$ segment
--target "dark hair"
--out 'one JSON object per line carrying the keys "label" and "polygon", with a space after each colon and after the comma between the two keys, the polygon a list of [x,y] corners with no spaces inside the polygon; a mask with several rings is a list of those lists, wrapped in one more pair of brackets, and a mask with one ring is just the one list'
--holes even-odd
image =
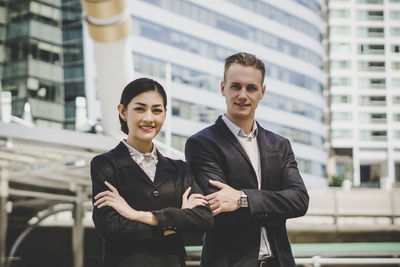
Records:
{"label": "dark hair", "polygon": [[226,58],[225,60],[224,75],[224,81],[226,78],[226,74],[230,66],[235,63],[245,66],[250,66],[255,68],[261,71],[262,76],[262,80],[261,83],[263,84],[265,76],[265,66],[263,62],[254,55],[249,53],[241,52],[240,52]]}
{"label": "dark hair", "polygon": [[[156,91],[162,96],[163,100],[164,108],[166,108],[167,104],[167,98],[166,93],[162,85],[156,81],[152,79],[148,78],[140,78],[131,82],[125,86],[122,93],[120,102],[124,107],[126,109],[131,100],[142,93],[149,91]],[[127,122],[122,119],[119,114],[119,119],[121,126],[121,131],[128,135],[129,130],[128,129]]]}

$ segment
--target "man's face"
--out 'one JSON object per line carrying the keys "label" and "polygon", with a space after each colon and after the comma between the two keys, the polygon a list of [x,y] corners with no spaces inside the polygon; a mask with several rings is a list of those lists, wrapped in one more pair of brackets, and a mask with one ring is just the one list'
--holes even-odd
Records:
{"label": "man's face", "polygon": [[228,68],[225,76],[225,80],[221,82],[221,94],[225,97],[227,108],[227,117],[234,122],[237,121],[249,120],[253,121],[256,109],[260,100],[263,98],[265,91],[265,85],[263,85],[262,74],[260,70],[250,66],[245,66],[235,63]]}

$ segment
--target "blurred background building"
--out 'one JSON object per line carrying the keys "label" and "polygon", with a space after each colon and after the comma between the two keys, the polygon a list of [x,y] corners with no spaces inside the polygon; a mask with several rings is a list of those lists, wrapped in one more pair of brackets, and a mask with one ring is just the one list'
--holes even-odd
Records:
{"label": "blurred background building", "polygon": [[75,97],[85,95],[82,26],[82,10],[79,0],[45,0],[41,1],[21,0],[9,1],[1,0],[0,5],[0,57],[1,71],[0,75],[3,90],[11,92],[12,96],[12,112],[14,116],[21,117],[32,115],[31,120],[35,125],[70,129],[75,129]]}
{"label": "blurred background building", "polygon": [[[325,172],[326,154],[324,150],[325,129],[323,117],[327,106],[322,94],[325,81],[325,74],[322,68],[325,52],[321,42],[325,25],[321,15],[322,1],[263,1],[259,0],[199,1],[155,0],[149,1],[129,0],[133,28],[132,33],[133,59],[136,76],[151,76],[165,84],[166,64],[171,64],[171,88],[172,102],[169,106],[172,110],[172,147],[183,150],[187,137],[213,123],[219,115],[224,113],[225,105],[219,87],[223,72],[223,62],[226,57],[238,51],[247,51],[255,54],[265,62],[267,69],[267,92],[258,109],[256,118],[263,127],[289,138],[293,144],[297,160],[308,186],[326,186]],[[97,100],[88,98],[89,116],[99,116],[100,113],[92,103]]]}
{"label": "blurred background building", "polygon": [[[322,94],[326,77],[322,66],[326,57],[322,42],[325,26],[321,11],[324,4],[321,0],[303,1],[266,1],[256,0],[198,1],[154,0],[150,1],[130,0],[129,7],[132,23],[132,57],[136,76],[151,76],[165,84],[166,64],[171,64],[172,126],[172,146],[182,151],[187,137],[214,122],[219,114],[223,114],[225,107],[219,87],[223,72],[223,62],[226,57],[238,51],[247,51],[255,54],[265,62],[267,69],[267,93],[260,105],[256,117],[262,126],[291,140],[301,170],[307,186],[318,187],[327,185],[325,166],[327,157],[324,147],[326,132],[324,116],[327,106]],[[74,129],[75,115],[75,97],[86,95],[88,104],[88,116],[91,121],[101,120],[101,112],[95,85],[96,75],[84,74],[84,63],[90,70],[94,65],[91,61],[93,52],[90,45],[85,45],[87,62],[83,62],[83,44],[92,42],[87,34],[82,33],[81,8],[78,1],[62,0],[16,0],[3,2],[3,21],[7,29],[4,37],[5,55],[2,79],[3,90],[12,92],[13,99],[13,115],[23,117],[25,103],[29,103],[33,121],[37,125]],[[161,133],[159,141],[165,141]]]}
{"label": "blurred background building", "polygon": [[379,186],[379,184],[391,184],[400,181],[400,0],[329,0],[329,20],[330,104],[331,118],[330,122],[331,130],[331,147],[328,166],[329,175],[341,175],[352,180],[356,186]]}

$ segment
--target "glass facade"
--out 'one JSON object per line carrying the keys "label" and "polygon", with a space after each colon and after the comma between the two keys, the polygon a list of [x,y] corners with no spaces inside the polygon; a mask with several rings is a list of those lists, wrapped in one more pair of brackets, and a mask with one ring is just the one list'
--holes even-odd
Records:
{"label": "glass facade", "polygon": [[[265,96],[261,101],[261,103],[273,108],[304,116],[319,121],[323,122],[323,110],[304,102],[291,98],[267,92]],[[175,64],[172,64],[172,81],[183,84],[190,85],[197,88],[218,93],[220,92],[220,88],[218,86],[223,78],[204,73]],[[165,66],[167,62],[154,58],[137,53],[133,53],[135,71],[161,78],[165,78]]]}
{"label": "glass facade", "polygon": [[[82,34],[81,15],[82,11],[78,0],[49,0],[45,1],[23,0],[8,1],[7,12],[4,11],[4,21],[7,27],[7,32],[5,36],[5,49],[4,68],[2,72],[2,80],[3,90],[11,91],[13,98],[13,115],[21,116],[22,111],[20,103],[30,102],[34,122],[62,128],[74,128],[74,114],[70,112],[75,97],[84,95],[84,84]],[[75,91],[70,90],[70,85],[79,81],[79,89]],[[74,39],[68,38],[72,31],[80,37]],[[48,124],[44,123],[49,120]]]}
{"label": "glass facade", "polygon": [[305,34],[308,35],[316,40],[320,41],[322,37],[317,27],[313,25],[302,19],[296,17],[291,14],[286,12],[271,5],[263,1],[257,0],[227,0],[230,2],[240,6],[253,12],[257,14],[265,17],[292,28]]}
{"label": "glass facade", "polygon": [[[184,34],[166,27],[162,25],[158,25],[133,16],[133,26],[134,24],[133,34],[138,35],[176,47],[180,49],[222,62],[228,56],[236,52],[228,48]],[[319,94],[322,90],[322,85],[316,80],[310,77],[277,65],[264,60],[266,67],[266,72],[268,77],[275,79],[308,89]]]}
{"label": "glass facade", "polygon": [[207,9],[193,3],[187,1],[175,0],[155,0],[149,1],[139,0],[156,5],[164,9],[212,27],[246,39],[257,44],[283,52],[311,63],[316,66],[321,67],[322,65],[322,59],[320,55],[309,49],[278,37],[267,32],[245,24],[232,18],[223,15]]}

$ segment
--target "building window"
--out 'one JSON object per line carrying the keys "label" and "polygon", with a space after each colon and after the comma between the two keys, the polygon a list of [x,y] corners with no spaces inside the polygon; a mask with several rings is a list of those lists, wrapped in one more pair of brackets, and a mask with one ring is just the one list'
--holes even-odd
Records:
{"label": "building window", "polygon": [[400,10],[396,10],[394,11],[390,11],[390,18],[394,20],[399,20],[400,18]]}
{"label": "building window", "polygon": [[332,138],[335,139],[351,139],[352,137],[352,131],[350,130],[333,130],[332,133]]}
{"label": "building window", "polygon": [[383,61],[362,61],[358,62],[358,67],[360,71],[365,71],[380,72],[384,72],[385,70],[385,62]]}
{"label": "building window", "polygon": [[369,123],[376,124],[381,124],[386,123],[386,113],[365,113],[363,112],[359,114],[359,122],[362,123],[371,124]]}
{"label": "building window", "polygon": [[357,13],[357,18],[360,20],[368,20],[379,21],[383,21],[384,17],[384,12],[381,10],[359,10]]}
{"label": "building window", "polygon": [[365,141],[386,141],[387,139],[387,132],[385,131],[375,131],[365,130],[361,130],[360,133],[360,140]]}
{"label": "building window", "polygon": [[332,26],[328,29],[330,30],[330,35],[349,35],[350,33],[350,27],[346,26]]}
{"label": "building window", "polygon": [[332,86],[350,86],[351,84],[351,78],[347,77],[332,77],[330,80],[331,87]]}
{"label": "building window", "polygon": [[350,61],[344,60],[331,60],[330,63],[330,68],[333,69],[347,69],[351,67]]}
{"label": "building window", "polygon": [[393,99],[393,104],[400,104],[400,96],[394,96]]}
{"label": "building window", "polygon": [[392,52],[395,53],[400,53],[400,45],[392,45]]}
{"label": "building window", "polygon": [[392,36],[400,36],[400,27],[391,27],[390,31]]}
{"label": "building window", "polygon": [[385,106],[386,104],[386,96],[360,96],[359,100],[359,104],[361,105],[370,106]]}
{"label": "building window", "polygon": [[392,70],[400,70],[400,61],[395,61],[397,62],[392,62]]}
{"label": "building window", "polygon": [[347,9],[330,9],[329,12],[329,17],[332,18],[346,18],[350,17],[350,11]]}
{"label": "building window", "polygon": [[394,138],[396,139],[400,139],[400,131],[394,131]]}
{"label": "building window", "polygon": [[377,38],[384,37],[384,28],[372,27],[358,27],[357,32],[358,36],[361,37],[367,37],[374,38],[379,37]]}
{"label": "building window", "polygon": [[360,45],[359,46],[359,53],[362,54],[377,54],[381,55],[384,54],[384,44],[380,45],[362,44]]}
{"label": "building window", "polygon": [[331,43],[330,46],[330,51],[331,53],[338,52],[349,52],[351,51],[351,47],[349,43]]}
{"label": "building window", "polygon": [[396,78],[392,79],[392,88],[400,89],[400,80],[399,78]]}
{"label": "building window", "polygon": [[395,113],[397,114],[393,114],[393,121],[398,122],[400,122],[400,113]]}
{"label": "building window", "polygon": [[352,113],[350,112],[332,112],[332,121],[347,121],[352,120]]}
{"label": "building window", "polygon": [[335,95],[331,97],[331,103],[350,103],[351,101],[351,96],[345,95]]}
{"label": "building window", "polygon": [[360,78],[358,87],[360,88],[373,89],[385,89],[386,85],[385,79],[381,79],[371,78],[372,79],[366,78]]}

